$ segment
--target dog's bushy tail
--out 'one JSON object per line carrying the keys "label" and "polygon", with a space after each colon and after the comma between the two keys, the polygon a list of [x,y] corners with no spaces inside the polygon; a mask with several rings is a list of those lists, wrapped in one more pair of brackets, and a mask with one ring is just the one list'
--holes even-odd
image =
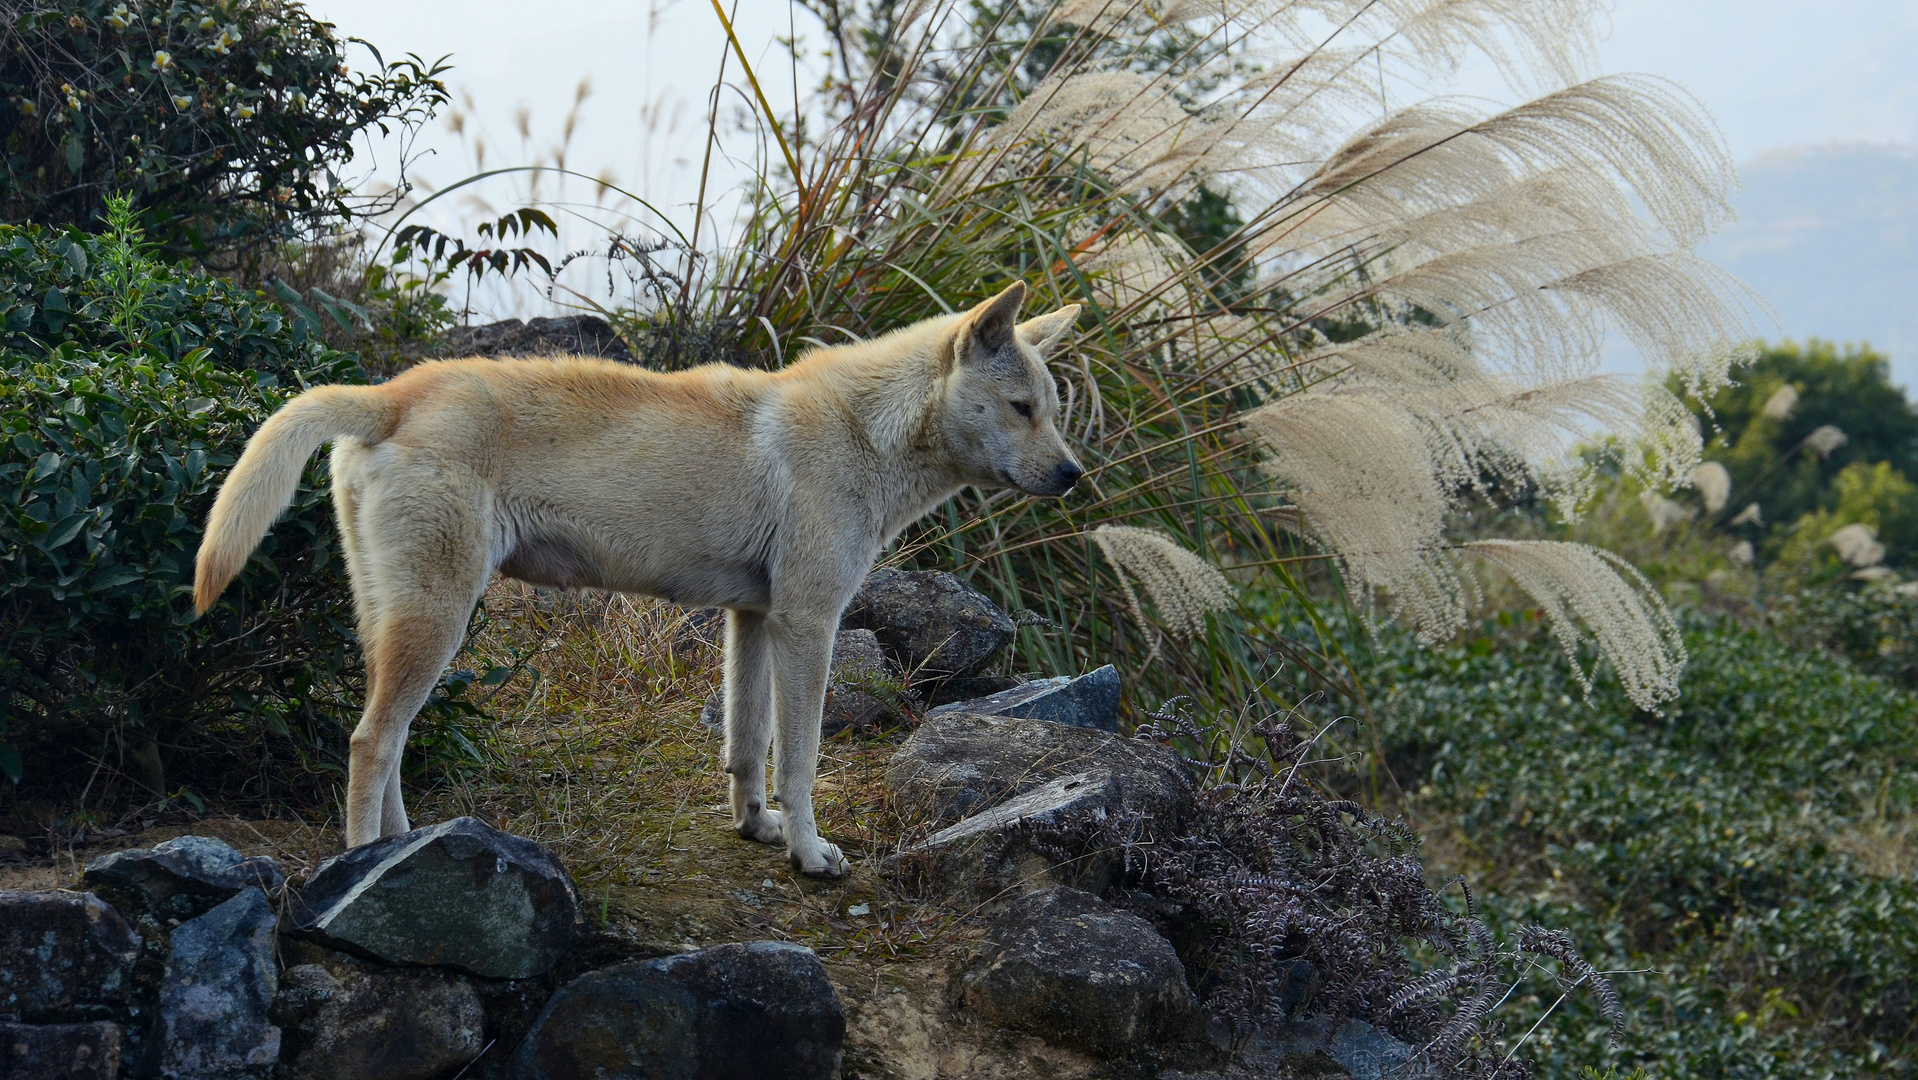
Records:
{"label": "dog's bushy tail", "polygon": [[388,437],[397,419],[397,404],[379,387],[321,386],[301,394],[270,417],[253,436],[218,493],[197,558],[194,597],[196,614],[204,614],[216,601],[295,494],[307,459],[323,444],[346,436],[374,442]]}

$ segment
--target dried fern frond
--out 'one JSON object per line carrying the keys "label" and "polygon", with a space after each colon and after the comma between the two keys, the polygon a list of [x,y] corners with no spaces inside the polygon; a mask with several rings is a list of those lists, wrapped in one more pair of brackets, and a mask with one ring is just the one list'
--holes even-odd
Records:
{"label": "dried fern frond", "polygon": [[1153,530],[1128,526],[1100,525],[1090,535],[1120,577],[1131,613],[1141,627],[1148,625],[1127,576],[1136,577],[1156,607],[1161,622],[1180,636],[1193,637],[1204,632],[1207,614],[1228,609],[1233,601],[1233,589],[1221,571],[1164,535]]}
{"label": "dried fern frond", "polygon": [[1648,712],[1676,696],[1687,654],[1676,622],[1660,597],[1637,570],[1612,553],[1581,544],[1545,541],[1498,540],[1468,542],[1462,548],[1504,571],[1539,605],[1587,694],[1592,691],[1591,675],[1580,666],[1578,647],[1588,636],[1611,663],[1629,700]]}

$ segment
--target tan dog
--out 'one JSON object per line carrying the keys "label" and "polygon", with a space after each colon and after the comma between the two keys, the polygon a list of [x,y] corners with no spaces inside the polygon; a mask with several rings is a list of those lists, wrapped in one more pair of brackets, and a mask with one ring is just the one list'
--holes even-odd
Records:
{"label": "tan dog", "polygon": [[[597,359],[461,360],[425,363],[378,387],[317,387],[292,400],[258,430],[218,495],[198,557],[195,607],[207,611],[293,496],[307,458],[331,441],[334,497],[369,671],[365,712],[351,739],[346,831],[349,847],[407,830],[398,766],[410,723],[461,643],[468,617],[494,571],[537,585],[648,593],[685,605],[729,609],[725,662],[726,759],[734,828],[750,840],[786,843],[791,863],[804,874],[838,877],[848,866],[839,849],[819,837],[812,803],[822,708],[838,617],[883,548],[906,526],[968,484],[1065,495],[1083,472],[1058,431],[1059,396],[1044,361],[1075,326],[1077,304],[1014,326],[1026,289],[1017,283],[967,313],[931,319],[873,341],[813,351],[777,373],[713,365],[669,375]],[[766,807],[765,757],[771,744],[782,814]]]}

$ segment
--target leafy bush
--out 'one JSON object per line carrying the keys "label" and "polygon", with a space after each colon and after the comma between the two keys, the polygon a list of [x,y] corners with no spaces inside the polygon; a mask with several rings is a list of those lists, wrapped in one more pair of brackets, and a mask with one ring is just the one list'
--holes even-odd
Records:
{"label": "leafy bush", "polygon": [[1685,636],[1694,661],[1682,695],[1659,716],[1636,710],[1609,684],[1583,705],[1577,685],[1551,659],[1552,643],[1497,629],[1467,648],[1427,654],[1394,637],[1384,640],[1377,680],[1383,743],[1421,829],[1509,898],[1490,920],[1568,926],[1581,944],[1605,943],[1610,956],[1600,967],[1641,973],[1618,980],[1632,1021],[1621,1047],[1541,1044],[1541,1075],[1572,1077],[1584,1064],[1644,1065],[1661,1078],[1909,1075],[1918,959],[1918,895],[1908,808],[1918,794],[1918,701],[1830,656],[1727,621],[1693,618]]}
{"label": "leafy bush", "polygon": [[344,44],[294,0],[209,0],[37,0],[0,9],[0,220],[91,227],[102,221],[108,196],[128,192],[158,240],[171,250],[225,259],[367,209],[338,175],[358,135],[372,127],[417,126],[447,99],[438,77],[445,68],[413,57],[379,65],[372,74],[352,74],[344,63]]}
{"label": "leafy bush", "polygon": [[1918,689],[1918,599],[1896,586],[1874,584],[1861,587],[1840,586],[1804,589],[1779,599],[1768,613],[1777,632],[1799,647],[1825,650],[1845,658],[1857,669],[1882,677],[1909,690]]}
{"label": "leafy bush", "polygon": [[[191,745],[196,775],[211,776],[220,754],[260,754],[263,736],[305,729],[293,748],[323,744],[338,735],[346,685],[357,673],[343,573],[317,469],[227,598],[207,618],[191,623],[192,560],[217,484],[253,429],[306,383],[359,380],[356,358],[334,351],[267,299],[203,275],[160,265],[142,256],[123,209],[115,234],[97,237],[36,227],[0,227],[0,393],[10,405],[0,427],[0,478],[7,510],[0,523],[0,764],[17,781],[27,769],[46,779],[83,767],[130,773],[155,794],[167,793],[168,760]],[[254,794],[277,779],[255,759]]]}

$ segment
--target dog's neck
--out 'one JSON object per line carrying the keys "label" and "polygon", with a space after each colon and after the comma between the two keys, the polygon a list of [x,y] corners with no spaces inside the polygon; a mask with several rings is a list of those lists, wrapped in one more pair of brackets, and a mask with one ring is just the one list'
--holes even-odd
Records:
{"label": "dog's neck", "polygon": [[836,367],[835,377],[851,423],[870,448],[872,465],[864,494],[881,530],[880,544],[887,543],[903,529],[962,488],[965,482],[950,467],[943,444],[942,415],[946,334],[931,333],[918,345],[882,362],[866,360],[859,345],[847,349],[849,363]]}

